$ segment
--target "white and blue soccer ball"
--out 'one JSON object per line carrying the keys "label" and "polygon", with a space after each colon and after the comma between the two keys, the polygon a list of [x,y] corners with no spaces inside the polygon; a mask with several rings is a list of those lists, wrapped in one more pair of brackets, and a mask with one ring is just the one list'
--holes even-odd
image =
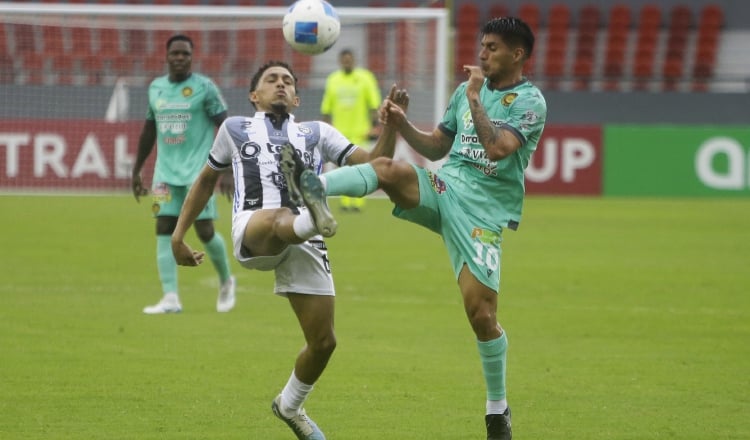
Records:
{"label": "white and blue soccer ball", "polygon": [[290,6],[283,19],[282,27],[284,38],[292,48],[304,54],[313,55],[321,54],[331,48],[337,40],[340,34],[340,23],[337,11],[331,4],[324,0],[299,0]]}

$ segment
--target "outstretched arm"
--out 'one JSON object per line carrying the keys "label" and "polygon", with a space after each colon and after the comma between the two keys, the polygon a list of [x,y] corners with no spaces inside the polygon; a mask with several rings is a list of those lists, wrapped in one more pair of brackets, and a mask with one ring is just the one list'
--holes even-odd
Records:
{"label": "outstretched arm", "polygon": [[404,112],[398,108],[392,108],[389,114],[389,120],[397,129],[406,142],[419,154],[432,161],[436,161],[442,159],[450,150],[453,140],[437,128],[432,133],[423,131],[414,126],[407,118]]}
{"label": "outstretched arm", "polygon": [[197,217],[206,205],[213,192],[221,173],[206,165],[202,170],[198,177],[191,187],[187,195],[178,218],[177,224],[173,233],[171,241],[173,253],[178,265],[195,266],[201,264],[204,258],[204,252],[194,251],[185,243],[184,238],[187,231],[195,221]]}

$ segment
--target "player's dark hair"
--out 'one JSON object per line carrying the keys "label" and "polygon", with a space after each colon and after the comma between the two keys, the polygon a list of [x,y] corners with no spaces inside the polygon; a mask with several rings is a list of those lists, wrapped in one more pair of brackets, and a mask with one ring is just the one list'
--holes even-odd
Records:
{"label": "player's dark hair", "polygon": [[265,71],[270,68],[277,66],[282,67],[288,70],[292,76],[294,80],[295,90],[297,87],[298,79],[291,67],[287,63],[280,61],[272,60],[261,66],[251,79],[250,92],[255,91],[262,76]]}
{"label": "player's dark hair", "polygon": [[193,49],[193,42],[191,38],[183,34],[177,34],[175,35],[174,35],[168,39],[166,45],[166,49],[169,50],[170,45],[175,41],[184,41],[188,43],[191,49]]}
{"label": "player's dark hair", "polygon": [[339,57],[341,57],[345,55],[349,55],[354,56],[353,50],[349,48],[343,48],[339,53]]}
{"label": "player's dark hair", "polygon": [[491,19],[481,28],[480,37],[489,34],[499,35],[505,43],[510,47],[522,47],[528,59],[531,55],[533,50],[535,39],[533,33],[528,24],[516,17],[500,17]]}

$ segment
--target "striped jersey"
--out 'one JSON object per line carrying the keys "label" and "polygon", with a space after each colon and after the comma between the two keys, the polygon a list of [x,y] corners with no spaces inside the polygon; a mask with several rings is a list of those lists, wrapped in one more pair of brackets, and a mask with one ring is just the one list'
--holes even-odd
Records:
{"label": "striped jersey", "polygon": [[324,163],[331,162],[338,166],[344,165],[348,156],[354,151],[354,145],[334,127],[324,122],[316,121],[296,123],[292,114],[278,121],[275,115],[257,111],[253,117],[236,116],[227,118],[219,129],[209,155],[208,166],[219,171],[232,167],[235,184],[233,213],[248,210],[268,209],[284,207],[296,208],[290,199],[286,182],[279,165],[280,149],[284,143],[289,142],[296,148],[307,167],[320,174]]}

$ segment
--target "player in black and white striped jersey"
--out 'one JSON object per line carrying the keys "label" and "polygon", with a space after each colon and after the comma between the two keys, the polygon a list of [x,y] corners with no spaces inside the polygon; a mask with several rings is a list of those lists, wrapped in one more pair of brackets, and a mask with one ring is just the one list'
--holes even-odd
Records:
{"label": "player in black and white striped jersey", "polygon": [[[318,440],[326,438],[314,423],[307,417],[302,406],[313,386],[324,370],[336,345],[333,322],[335,292],[325,244],[321,235],[330,236],[336,231],[329,212],[328,222],[321,226],[320,212],[300,206],[282,172],[280,152],[282,145],[291,143],[305,167],[319,173],[325,161],[341,166],[363,164],[378,156],[393,157],[396,133],[387,123],[389,108],[398,106],[405,111],[408,104],[408,95],[394,86],[379,110],[383,131],[371,152],[353,144],[332,126],[324,122],[296,122],[292,112],[300,103],[296,88],[297,80],[291,68],[283,62],[273,61],[261,67],[251,80],[249,98],[257,112],[251,117],[229,117],[221,126],[212,147],[208,161],[188,194],[172,238],[172,247],[178,264],[192,266],[202,263],[205,253],[192,250],[184,241],[186,232],[213,192],[221,172],[231,167],[235,182],[232,229],[235,256],[242,266],[250,269],[275,271],[275,294],[287,297],[300,323],[306,343],[296,360],[294,369],[285,387],[272,403],[272,409],[295,433],[299,439]],[[327,211],[324,192],[314,174],[318,192],[316,202],[322,210]]]}

